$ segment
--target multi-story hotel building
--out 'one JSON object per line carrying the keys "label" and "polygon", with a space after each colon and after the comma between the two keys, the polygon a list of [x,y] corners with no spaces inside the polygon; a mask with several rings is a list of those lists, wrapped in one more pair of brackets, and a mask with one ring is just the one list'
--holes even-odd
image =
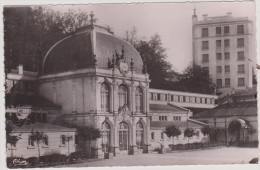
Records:
{"label": "multi-story hotel building", "polygon": [[253,36],[252,36],[254,31],[252,22],[246,17],[233,17],[229,11],[226,16],[208,17],[207,15],[203,15],[203,20],[198,20],[195,9],[192,18],[192,23],[193,63],[202,67],[208,70],[213,82],[217,85],[218,93],[222,93],[226,91],[231,88],[242,89],[249,87],[252,87],[252,63],[255,59],[254,45]]}

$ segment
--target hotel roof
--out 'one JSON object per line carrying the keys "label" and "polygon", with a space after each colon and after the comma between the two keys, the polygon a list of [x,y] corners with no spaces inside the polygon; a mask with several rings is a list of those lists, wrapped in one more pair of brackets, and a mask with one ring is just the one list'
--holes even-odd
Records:
{"label": "hotel roof", "polygon": [[13,133],[29,132],[33,131],[31,130],[37,131],[37,130],[41,132],[74,132],[77,130],[74,128],[70,128],[62,126],[46,123],[37,122],[35,123],[27,125],[28,124],[26,124],[20,127],[21,126],[15,126],[12,132]]}

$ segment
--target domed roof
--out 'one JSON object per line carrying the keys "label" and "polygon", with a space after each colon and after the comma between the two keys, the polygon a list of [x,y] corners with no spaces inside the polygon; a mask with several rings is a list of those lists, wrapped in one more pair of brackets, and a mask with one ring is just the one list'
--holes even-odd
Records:
{"label": "domed roof", "polygon": [[52,46],[46,55],[43,61],[43,74],[50,74],[91,67],[96,65],[98,69],[99,68],[108,68],[108,60],[112,61],[113,55],[116,56],[116,54],[120,55],[122,54],[121,50],[124,49],[124,58],[130,67],[131,58],[134,63],[134,71],[137,73],[142,73],[143,66],[143,62],[141,57],[137,50],[129,43],[122,39],[110,34],[106,28],[94,25],[90,25],[82,28],[75,33],[61,40]]}

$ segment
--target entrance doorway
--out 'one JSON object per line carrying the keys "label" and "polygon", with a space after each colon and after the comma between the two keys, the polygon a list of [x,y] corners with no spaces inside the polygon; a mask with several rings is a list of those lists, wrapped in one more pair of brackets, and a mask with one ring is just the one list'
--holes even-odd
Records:
{"label": "entrance doorway", "polygon": [[136,141],[137,149],[143,149],[144,141],[144,136],[143,138],[144,134],[144,129],[142,123],[139,121],[136,126]]}
{"label": "entrance doorway", "polygon": [[128,151],[129,145],[129,128],[127,124],[128,123],[122,122],[119,125],[119,150],[122,151]]}
{"label": "entrance doorway", "polygon": [[110,143],[111,135],[111,129],[108,123],[107,122],[103,122],[101,126],[101,134],[102,144],[102,148],[103,152],[110,152],[110,147],[111,141]]}

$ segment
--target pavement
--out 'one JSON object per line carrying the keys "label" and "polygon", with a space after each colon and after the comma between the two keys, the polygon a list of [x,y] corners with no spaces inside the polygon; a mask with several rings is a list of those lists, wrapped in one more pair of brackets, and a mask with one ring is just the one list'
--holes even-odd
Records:
{"label": "pavement", "polygon": [[152,166],[159,165],[163,166],[172,165],[210,165],[215,164],[213,165],[220,164],[248,164],[249,161],[259,155],[259,151],[258,148],[248,148],[226,147],[218,148],[206,150],[199,150],[182,152],[159,154],[155,153],[132,155],[118,155],[111,159],[101,159],[90,161],[89,159],[88,161],[76,164],[54,166],[57,167],[93,167],[116,166]]}

